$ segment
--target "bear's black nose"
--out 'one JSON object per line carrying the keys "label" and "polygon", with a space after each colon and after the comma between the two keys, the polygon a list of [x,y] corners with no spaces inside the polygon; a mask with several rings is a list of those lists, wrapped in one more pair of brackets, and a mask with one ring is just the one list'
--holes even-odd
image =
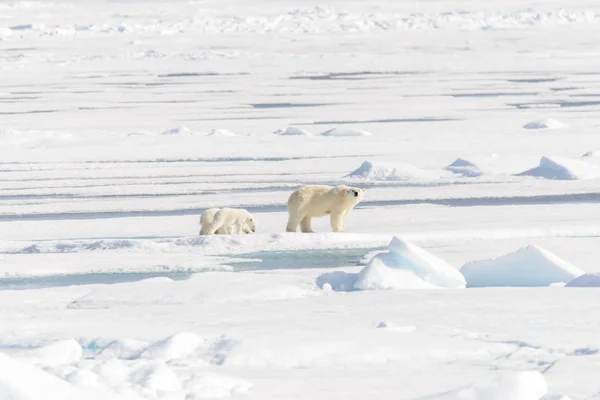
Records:
{"label": "bear's black nose", "polygon": [[354,192],[354,196],[357,197],[358,197],[358,192]]}

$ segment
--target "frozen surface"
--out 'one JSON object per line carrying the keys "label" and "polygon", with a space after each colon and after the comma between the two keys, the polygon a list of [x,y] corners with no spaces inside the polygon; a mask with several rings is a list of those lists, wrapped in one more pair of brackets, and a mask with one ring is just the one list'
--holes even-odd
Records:
{"label": "frozen surface", "polygon": [[[0,3],[0,369],[0,399],[103,399],[190,400],[210,398],[348,400],[381,399],[539,397],[546,382],[545,400],[593,400],[600,392],[598,294],[593,281],[599,271],[598,170],[600,86],[597,41],[600,25],[600,7],[592,0],[518,2],[506,0],[375,1],[167,0],[117,1],[14,1]],[[314,235],[284,233],[289,193],[304,184],[353,185],[365,188],[365,200],[347,215],[344,234],[331,233],[328,217],[313,219]],[[198,216],[209,207],[246,207],[258,220],[259,231],[254,235],[198,237]],[[461,286],[455,267],[508,254],[530,245],[501,265],[488,260],[468,276],[485,284],[552,285],[548,287],[438,289]],[[396,287],[392,290],[357,290],[359,275],[375,287]],[[395,236],[403,239],[405,249],[387,247]]]}
{"label": "frozen surface", "polygon": [[554,283],[567,283],[584,274],[582,270],[558,257],[547,250],[535,245],[531,245],[520,249],[515,252],[488,260],[474,261],[465,264],[460,271],[464,276],[469,287],[512,286],[548,286]]}

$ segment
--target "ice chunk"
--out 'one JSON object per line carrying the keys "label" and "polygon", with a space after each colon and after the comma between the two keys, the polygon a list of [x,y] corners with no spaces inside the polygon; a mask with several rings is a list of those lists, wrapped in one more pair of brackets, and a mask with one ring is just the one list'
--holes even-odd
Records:
{"label": "ice chunk", "polygon": [[388,251],[377,254],[362,271],[358,273],[357,280],[354,286],[357,289],[366,290],[389,289],[430,288],[465,288],[465,280],[461,273],[443,260],[419,247],[398,237],[394,237],[388,247]]}
{"label": "ice chunk", "polygon": [[600,274],[596,273],[594,274],[584,274],[578,277],[567,283],[565,287],[600,287]]}
{"label": "ice chunk", "polygon": [[546,286],[559,282],[568,282],[581,275],[585,272],[575,266],[566,262],[548,251],[536,245],[530,245],[515,252],[499,257],[487,260],[473,261],[466,263],[461,269],[469,287],[512,286],[523,287]]}

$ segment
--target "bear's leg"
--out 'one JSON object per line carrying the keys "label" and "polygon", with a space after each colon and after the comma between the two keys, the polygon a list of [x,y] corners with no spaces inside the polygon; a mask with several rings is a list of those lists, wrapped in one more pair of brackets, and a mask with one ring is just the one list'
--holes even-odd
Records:
{"label": "bear's leg", "polygon": [[305,233],[314,233],[311,226],[311,217],[309,216],[305,216],[302,220],[300,226],[301,224],[301,231]]}
{"label": "bear's leg", "polygon": [[333,210],[335,211],[332,211],[330,219],[330,223],[331,227],[334,232],[344,232],[342,227],[343,223],[343,218],[344,214],[343,211]]}
{"label": "bear's leg", "polygon": [[296,232],[297,228],[301,221],[303,216],[298,215],[298,213],[290,211],[289,210],[288,224],[287,222],[286,231],[289,232]]}

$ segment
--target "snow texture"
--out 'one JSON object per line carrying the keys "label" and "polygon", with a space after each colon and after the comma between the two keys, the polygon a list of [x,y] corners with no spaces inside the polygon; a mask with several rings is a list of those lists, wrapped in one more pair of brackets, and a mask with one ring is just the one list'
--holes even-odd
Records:
{"label": "snow texture", "polygon": [[467,262],[460,271],[466,279],[468,287],[514,286],[521,287],[548,286],[554,283],[569,282],[585,273],[585,272],[548,251],[536,245],[529,245],[511,253],[492,259]]}

